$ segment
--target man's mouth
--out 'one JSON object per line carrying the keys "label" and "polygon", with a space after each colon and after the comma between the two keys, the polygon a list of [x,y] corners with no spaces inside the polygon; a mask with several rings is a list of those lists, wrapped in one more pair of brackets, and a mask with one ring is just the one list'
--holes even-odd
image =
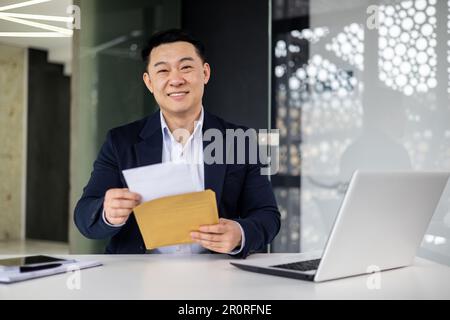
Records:
{"label": "man's mouth", "polygon": [[188,91],[181,91],[177,92],[173,92],[168,94],[169,97],[181,97],[186,95],[190,92]]}

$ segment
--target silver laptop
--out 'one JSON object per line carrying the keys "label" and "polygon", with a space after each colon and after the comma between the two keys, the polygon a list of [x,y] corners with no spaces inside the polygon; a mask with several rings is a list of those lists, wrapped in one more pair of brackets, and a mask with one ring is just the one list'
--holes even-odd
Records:
{"label": "silver laptop", "polygon": [[306,254],[272,257],[230,263],[236,267],[250,271],[318,282],[407,266],[411,264],[450,176],[450,172],[409,172],[373,173],[356,171],[352,178],[322,255],[315,256]]}

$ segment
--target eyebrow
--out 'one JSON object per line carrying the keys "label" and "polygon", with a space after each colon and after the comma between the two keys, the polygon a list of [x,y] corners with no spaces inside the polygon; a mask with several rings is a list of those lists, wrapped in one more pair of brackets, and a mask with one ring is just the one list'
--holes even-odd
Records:
{"label": "eyebrow", "polygon": [[[179,60],[180,63],[186,61],[193,61],[195,60],[191,57],[184,57]],[[155,62],[154,67],[157,67],[161,65],[168,64],[167,62],[161,61],[156,63]]]}

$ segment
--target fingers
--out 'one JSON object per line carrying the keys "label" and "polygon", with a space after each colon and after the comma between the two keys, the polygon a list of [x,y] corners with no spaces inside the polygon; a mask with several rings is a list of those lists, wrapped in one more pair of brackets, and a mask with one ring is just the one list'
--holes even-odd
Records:
{"label": "fingers", "polygon": [[119,209],[132,209],[138,205],[139,205],[139,201],[135,200],[127,200],[117,199],[113,199],[109,201],[109,206],[110,208]]}
{"label": "fingers", "polygon": [[199,231],[193,232],[190,234],[193,241],[199,244],[205,248],[216,252],[223,253],[228,253],[235,249],[241,242],[242,235],[239,227],[237,222],[230,220],[224,219],[220,219],[219,224],[202,226],[199,229]]}
{"label": "fingers", "polygon": [[104,202],[104,207],[108,209],[132,209],[140,204],[141,198],[139,194],[130,192],[126,189],[111,189],[106,192]]}
{"label": "fingers", "polygon": [[106,192],[105,197],[105,198],[116,199],[125,199],[130,200],[141,201],[141,197],[139,194],[131,192],[126,188],[121,188],[123,189],[110,189]]}
{"label": "fingers", "polygon": [[228,231],[230,227],[230,226],[235,223],[233,220],[226,219],[224,218],[220,218],[218,224],[210,225],[206,225],[200,226],[199,231],[203,232],[212,233],[222,234]]}
{"label": "fingers", "polygon": [[213,234],[209,233],[197,232],[191,232],[191,238],[198,240],[202,240],[207,241],[213,243],[219,242],[223,242],[225,239],[226,238],[222,235]]}
{"label": "fingers", "polygon": [[115,209],[109,208],[106,206],[104,207],[105,213],[105,217],[107,221],[111,224],[116,225],[125,223],[128,219],[132,211],[132,209]]}
{"label": "fingers", "polygon": [[226,253],[228,249],[228,240],[226,235],[221,235],[199,232],[191,232],[191,237],[194,242],[199,244],[203,247],[209,250],[221,253]]}
{"label": "fingers", "polygon": [[194,238],[193,236],[193,241],[198,244],[207,249],[216,252],[222,253],[226,253],[229,251],[228,250],[227,246],[223,245],[226,243],[224,242],[219,242],[208,240],[207,240],[200,238]]}
{"label": "fingers", "polygon": [[127,189],[111,189],[106,192],[104,201],[103,206],[104,207],[106,220],[110,223],[114,225],[122,224],[127,221],[128,217],[136,206],[140,204],[141,198],[139,194],[131,192]]}
{"label": "fingers", "polygon": [[109,218],[125,218],[129,216],[130,212],[130,210],[128,209],[112,209],[114,210],[109,210],[108,217]]}
{"label": "fingers", "polygon": [[224,233],[227,231],[227,226],[222,223],[219,222],[219,224],[212,225],[208,225],[200,226],[199,231],[207,233],[223,234]]}

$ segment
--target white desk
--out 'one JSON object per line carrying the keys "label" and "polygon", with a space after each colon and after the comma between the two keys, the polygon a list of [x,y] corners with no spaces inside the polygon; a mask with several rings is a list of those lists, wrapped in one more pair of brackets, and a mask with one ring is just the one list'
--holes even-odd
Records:
{"label": "white desk", "polygon": [[[97,260],[104,262],[104,266],[81,270],[81,288],[77,290],[69,290],[66,283],[72,274],[68,273],[8,285],[0,284],[0,299],[165,299],[169,300],[194,299],[223,299],[227,300],[276,299],[450,299],[450,267],[417,258],[413,266],[381,273],[381,288],[369,290],[367,286],[367,275],[320,283],[316,283],[243,271],[229,264],[233,259],[225,255],[211,255],[204,255],[97,255],[69,256],[76,259]],[[258,259],[267,255],[251,255],[248,259]]]}

